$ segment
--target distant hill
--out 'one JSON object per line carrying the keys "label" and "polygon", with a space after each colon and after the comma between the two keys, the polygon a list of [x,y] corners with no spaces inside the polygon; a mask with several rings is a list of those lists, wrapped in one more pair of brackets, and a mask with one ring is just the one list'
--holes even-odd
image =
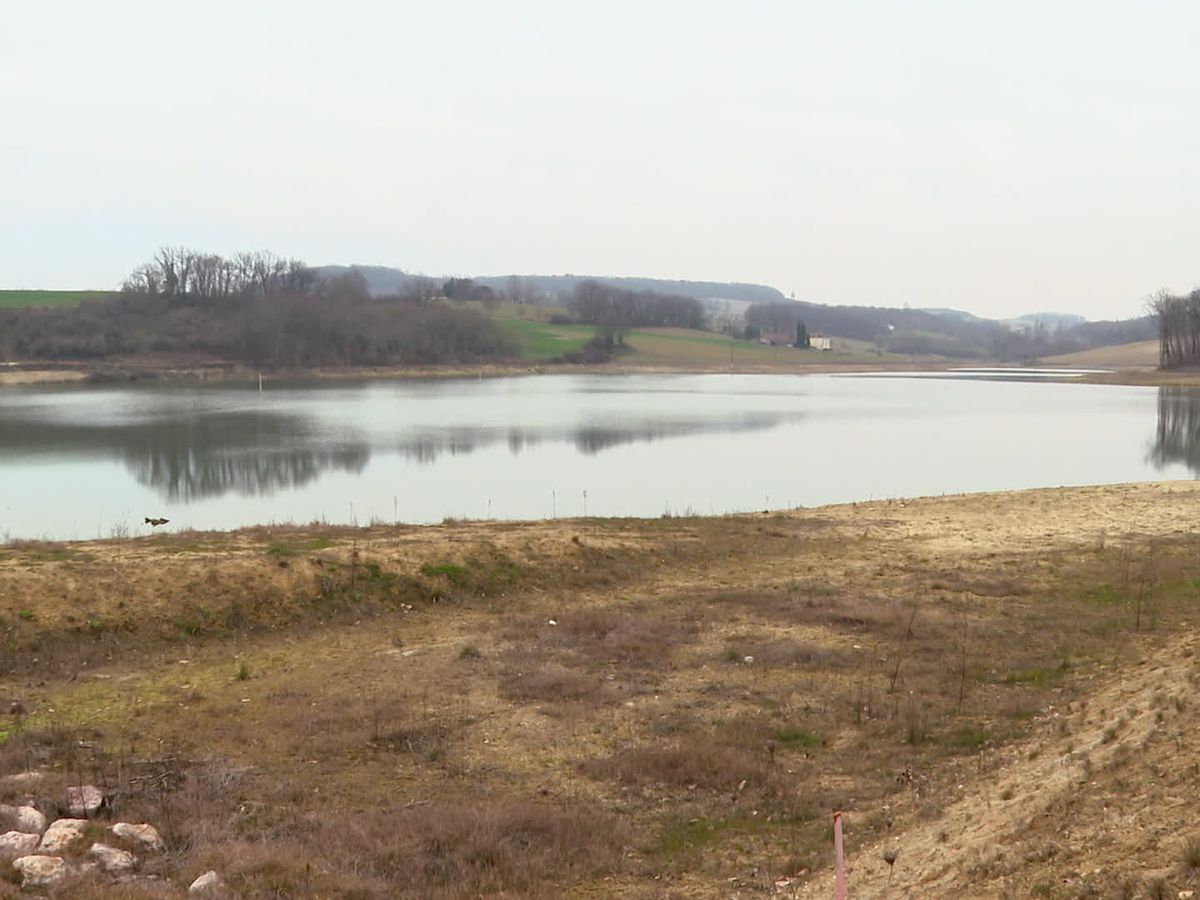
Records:
{"label": "distant hill", "polygon": [[[1149,317],[1118,321],[1091,322],[1076,314],[1042,311],[1002,320],[984,318],[962,310],[946,308],[908,308],[835,305],[789,300],[774,287],[757,284],[563,274],[559,275],[477,276],[472,281],[502,294],[512,289],[516,278],[524,295],[557,302],[571,296],[579,283],[590,279],[631,291],[648,291],[694,298],[703,302],[712,320],[732,317],[736,321],[759,310],[754,322],[765,332],[789,332],[800,319],[811,333],[873,343],[884,351],[905,354],[933,354],[968,359],[1026,360],[1048,355],[1154,339],[1157,330]],[[414,274],[389,266],[323,266],[317,270],[326,277],[354,271],[365,277],[369,290],[376,295],[408,292],[420,279],[441,284],[445,279]]]}
{"label": "distant hill", "polygon": [[[587,280],[594,280],[632,291],[646,291],[690,297],[703,301],[712,300],[738,301],[745,303],[780,302],[786,298],[779,290],[765,285],[741,283],[728,283],[629,277],[590,276],[568,274],[564,275],[473,276],[475,282],[501,292],[509,288],[514,277],[518,277],[526,290],[551,297],[564,298],[572,294],[577,284]],[[356,265],[323,265],[317,269],[322,277],[331,277],[353,271],[363,275],[371,292],[377,295],[403,292],[419,279],[427,277],[391,267]],[[432,279],[440,283],[446,279],[440,276]]]}
{"label": "distant hill", "polygon": [[1052,312],[1036,312],[1005,320],[1004,321],[1012,323],[1020,323],[1050,331],[1054,331],[1083,324],[1088,320],[1083,316],[1075,314]]}
{"label": "distant hill", "polygon": [[403,293],[415,282],[424,276],[408,273],[398,268],[355,264],[351,265],[330,265],[315,267],[321,278],[331,278],[351,272],[356,272],[365,278],[369,291],[374,295],[385,295]]}
{"label": "distant hill", "polygon": [[1154,339],[1157,328],[1149,317],[1111,322],[1089,322],[1073,314],[1035,313],[1012,320],[985,319],[958,310],[847,306],[836,306],[797,301],[774,305],[768,310],[753,306],[747,313],[764,331],[788,332],[797,320],[803,321],[809,333],[873,342],[882,349],[893,353],[932,354],[968,359],[1028,360],[1047,355],[1080,351],[1097,347]]}
{"label": "distant hill", "polygon": [[[781,302],[787,298],[776,288],[758,284],[713,282],[628,277],[568,275],[536,275],[519,277],[536,292],[563,297],[570,295],[579,282],[593,280],[634,292],[648,291],[694,298],[701,301],[714,300],[738,301],[748,303]],[[478,276],[474,281],[497,290],[503,290],[509,285],[513,276]]]}

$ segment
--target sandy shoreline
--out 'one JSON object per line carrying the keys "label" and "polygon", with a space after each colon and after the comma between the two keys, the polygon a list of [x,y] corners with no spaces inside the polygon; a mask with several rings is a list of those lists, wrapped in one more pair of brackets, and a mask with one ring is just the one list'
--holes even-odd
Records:
{"label": "sandy shoreline", "polygon": [[54,368],[14,367],[0,370],[0,387],[82,383],[188,382],[225,383],[256,383],[261,373],[264,382],[397,380],[443,378],[485,378],[564,374],[600,374],[621,375],[654,374],[824,374],[850,372],[927,371],[951,367],[947,365],[850,363],[817,363],[800,366],[750,365],[721,366],[633,365],[516,364],[471,366],[366,367],[338,369],[306,369],[259,372],[232,365],[162,367],[120,366],[92,367],[70,364]]}
{"label": "sandy shoreline", "polygon": [[[281,370],[261,373],[265,382],[402,380],[442,378],[489,378],[537,375],[601,374],[610,375],[668,374],[792,374],[797,375],[880,372],[922,372],[984,367],[995,364],[939,363],[883,364],[855,363],[816,363],[800,366],[749,365],[721,366],[631,365],[512,364],[508,365],[399,367]],[[0,370],[0,388],[41,385],[99,383],[193,382],[239,384],[257,383],[260,373],[235,366],[201,366],[155,367],[112,366],[96,367],[66,364],[53,368],[12,367]],[[1200,371],[1130,370],[1103,371],[1068,379],[1077,383],[1141,386],[1200,386]],[[1022,366],[995,366],[1019,371]]]}

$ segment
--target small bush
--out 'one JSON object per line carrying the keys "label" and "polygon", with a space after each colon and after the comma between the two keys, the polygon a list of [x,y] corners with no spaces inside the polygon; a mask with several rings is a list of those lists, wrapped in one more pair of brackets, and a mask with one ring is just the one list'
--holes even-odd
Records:
{"label": "small bush", "polygon": [[1182,852],[1182,859],[1184,867],[1190,871],[1200,870],[1200,839],[1195,838],[1191,838],[1183,845]]}

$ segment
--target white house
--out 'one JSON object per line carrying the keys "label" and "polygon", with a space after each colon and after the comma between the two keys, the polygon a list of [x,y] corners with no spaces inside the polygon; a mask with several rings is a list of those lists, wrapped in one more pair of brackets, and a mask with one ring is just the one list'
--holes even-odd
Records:
{"label": "white house", "polygon": [[828,351],[832,351],[832,338],[825,336],[816,334],[809,337],[810,347],[817,350]]}

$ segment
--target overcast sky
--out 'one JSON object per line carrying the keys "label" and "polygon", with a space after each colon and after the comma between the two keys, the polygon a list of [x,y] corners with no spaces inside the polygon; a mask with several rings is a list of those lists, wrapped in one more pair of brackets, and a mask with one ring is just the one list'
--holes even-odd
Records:
{"label": "overcast sky", "polygon": [[515,0],[511,2],[267,0],[177,2],[43,0],[5,4],[0,41],[0,287],[111,287],[163,243],[221,252],[265,248],[314,263],[376,263],[434,274],[577,273],[764,282],[802,299],[828,302],[957,307],[992,316],[1055,308],[1099,318],[1140,315],[1142,297],[1158,288],[1189,289],[1200,281],[1200,4],[1189,2],[727,2]]}

